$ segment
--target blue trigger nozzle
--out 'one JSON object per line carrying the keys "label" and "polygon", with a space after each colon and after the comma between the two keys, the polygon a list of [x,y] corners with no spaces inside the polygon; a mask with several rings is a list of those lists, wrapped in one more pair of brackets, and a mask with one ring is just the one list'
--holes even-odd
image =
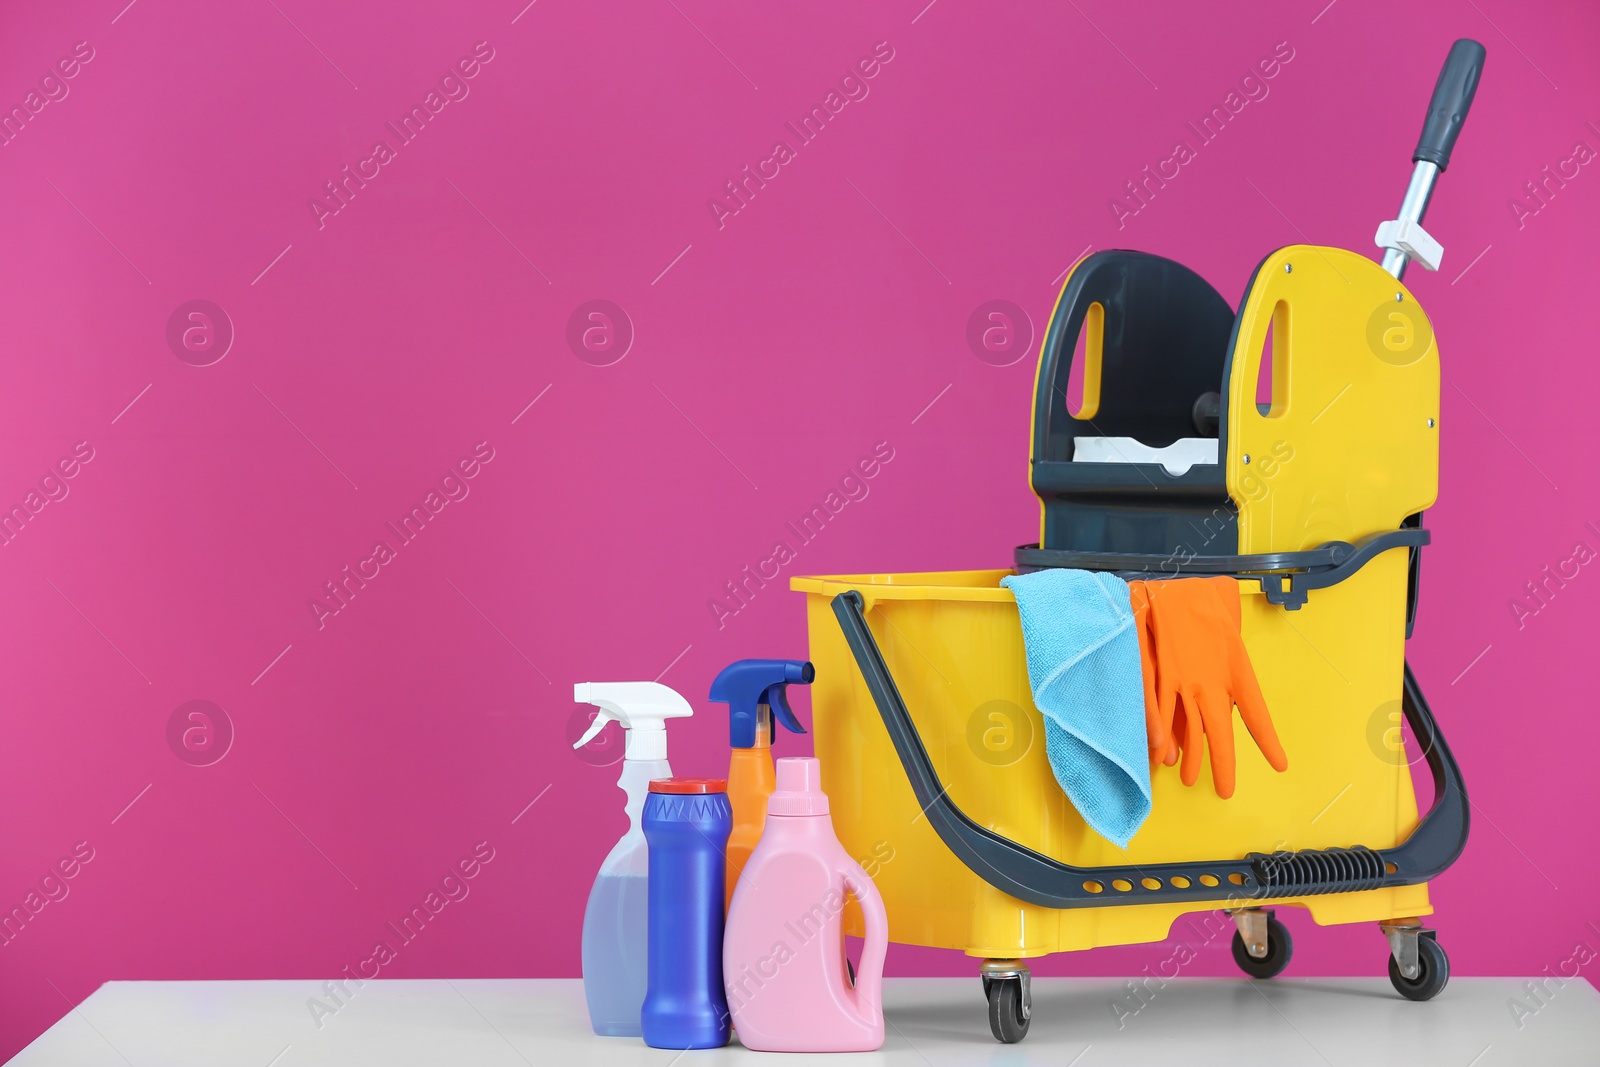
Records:
{"label": "blue trigger nozzle", "polygon": [[728,703],[730,712],[730,745],[735,748],[755,747],[762,706],[769,708],[774,721],[792,732],[805,733],[787,700],[787,686],[794,683],[809,684],[816,674],[811,663],[803,661],[767,659],[745,659],[734,662],[723,669],[712,683],[709,698],[713,701]]}

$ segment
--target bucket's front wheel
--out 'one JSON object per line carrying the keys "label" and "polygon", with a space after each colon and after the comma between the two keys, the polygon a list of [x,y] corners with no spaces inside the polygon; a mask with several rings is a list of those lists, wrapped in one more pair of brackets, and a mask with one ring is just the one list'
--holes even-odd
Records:
{"label": "bucket's front wheel", "polygon": [[990,1026],[994,1037],[1002,1043],[1017,1043],[1026,1036],[1030,1025],[1031,1009],[1031,999],[1026,981],[1020,977],[1002,978],[989,978],[984,979],[987,990]]}
{"label": "bucket's front wheel", "polygon": [[1408,999],[1415,1001],[1425,1001],[1431,999],[1443,990],[1449,979],[1449,961],[1444,949],[1440,947],[1429,930],[1417,939],[1416,949],[1415,974],[1409,977],[1405,975],[1398,959],[1391,954],[1388,967],[1390,980],[1396,991]]}
{"label": "bucket's front wheel", "polygon": [[1232,939],[1232,955],[1239,968],[1250,977],[1258,979],[1273,979],[1288,966],[1293,954],[1293,941],[1288,929],[1269,911],[1252,909],[1247,912],[1236,913],[1235,918],[1239,925]]}
{"label": "bucket's front wheel", "polygon": [[1031,1014],[1031,973],[1022,959],[987,959],[980,966],[983,989],[988,1002],[991,1031],[996,1039],[1003,1043],[1015,1043],[1022,1040],[1028,1032]]}

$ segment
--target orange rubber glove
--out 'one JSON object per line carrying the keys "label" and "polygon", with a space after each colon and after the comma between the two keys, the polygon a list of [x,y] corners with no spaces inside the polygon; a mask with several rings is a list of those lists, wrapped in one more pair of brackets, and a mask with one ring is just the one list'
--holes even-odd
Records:
{"label": "orange rubber glove", "polygon": [[1155,654],[1150,630],[1149,593],[1147,586],[1158,583],[1135,580],[1129,582],[1130,598],[1139,642],[1144,689],[1149,754],[1152,764],[1160,762],[1170,766],[1177,762],[1178,748],[1171,734],[1171,722],[1162,718],[1157,694]]}
{"label": "orange rubber glove", "polygon": [[1177,579],[1146,583],[1149,628],[1154,653],[1158,735],[1182,747],[1181,782],[1192,787],[1198,779],[1203,748],[1209,747],[1215,791],[1220,798],[1231,798],[1235,787],[1235,757],[1232,716],[1234,704],[1256,744],[1275,771],[1286,771],[1287,761],[1241,638],[1241,607],[1236,579],[1227,577]]}

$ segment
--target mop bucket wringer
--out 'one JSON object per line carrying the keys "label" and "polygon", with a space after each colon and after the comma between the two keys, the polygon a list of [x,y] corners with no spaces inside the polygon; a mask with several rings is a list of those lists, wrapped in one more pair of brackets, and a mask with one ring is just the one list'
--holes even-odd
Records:
{"label": "mop bucket wringer", "polygon": [[[1247,975],[1271,978],[1287,965],[1293,943],[1265,903],[1303,907],[1318,925],[1377,922],[1390,943],[1389,978],[1408,999],[1430,999],[1448,980],[1448,960],[1421,918],[1431,913],[1427,886],[1465,847],[1470,811],[1459,771],[1404,655],[1417,604],[1424,512],[1437,497],[1440,361],[1430,321],[1401,279],[1409,259],[1436,270],[1441,249],[1420,226],[1435,177],[1445,168],[1482,70],[1483,46],[1458,40],[1436,86],[1400,218],[1379,228],[1384,265],[1343,249],[1298,244],[1272,252],[1255,270],[1237,314],[1207,281],[1177,263],[1147,253],[1108,250],[1084,257],[1067,274],[1043,342],[1034,394],[1030,486],[1041,502],[1040,541],[1015,549],[1013,570],[835,575],[792,579],[807,603],[815,742],[838,836],[852,855],[879,857],[873,877],[887,906],[893,941],[961,950],[979,958],[995,1037],[1020,1041],[1031,1017],[1027,958],[1063,951],[1161,941],[1185,913],[1227,911],[1234,921],[1233,955]],[[1032,701],[1017,603],[1000,578],[1049,566],[1109,571],[1134,579],[1232,575],[1241,595],[1241,634],[1291,766],[1281,775],[1241,744],[1235,797],[1224,801],[1205,783],[1183,787],[1177,766],[1152,768],[1153,812],[1124,852],[1089,829],[1055,780],[1045,754],[1043,721]],[[1433,780],[1433,804],[1421,816],[1397,726],[1402,715]],[[1066,399],[1081,334],[1081,403]]]}

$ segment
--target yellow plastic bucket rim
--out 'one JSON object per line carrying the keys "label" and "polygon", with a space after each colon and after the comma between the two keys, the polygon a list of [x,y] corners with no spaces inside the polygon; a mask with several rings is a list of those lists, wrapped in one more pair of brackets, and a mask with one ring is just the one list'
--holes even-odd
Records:
{"label": "yellow plastic bucket rim", "polygon": [[[869,604],[878,600],[925,600],[969,602],[1015,603],[1014,593],[998,584],[1001,578],[1019,573],[1013,568],[944,572],[871,573],[838,575],[799,576],[791,578],[790,590],[832,597],[849,590],[857,590]],[[1262,595],[1259,584],[1251,581],[1241,581],[1240,586],[1242,593]],[[951,583],[950,578],[974,579],[983,584]]]}
{"label": "yellow plastic bucket rim", "polygon": [[[999,585],[1000,578],[1017,573],[1013,568],[945,572],[872,573],[839,575],[799,576],[790,579],[791,590],[831,597],[849,590],[857,590],[868,600],[934,600],[1015,603],[1014,594]],[[951,584],[949,579],[957,575],[987,580],[985,584]]]}

